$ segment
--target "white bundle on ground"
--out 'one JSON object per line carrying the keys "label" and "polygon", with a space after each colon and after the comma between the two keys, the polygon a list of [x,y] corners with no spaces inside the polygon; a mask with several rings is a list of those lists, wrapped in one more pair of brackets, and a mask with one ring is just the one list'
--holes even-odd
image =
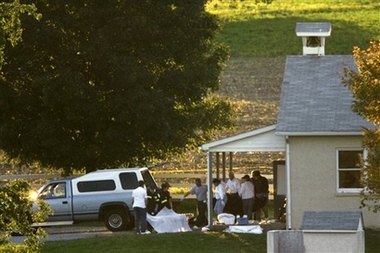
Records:
{"label": "white bundle on ground", "polygon": [[238,233],[248,233],[257,234],[261,234],[263,233],[262,228],[258,225],[237,225],[235,226],[230,226],[223,231],[223,232]]}
{"label": "white bundle on ground", "polygon": [[189,226],[187,218],[185,214],[178,214],[172,210],[165,207],[161,210],[161,211],[154,216],[147,214],[147,220],[151,225],[157,233],[168,233],[185,232],[192,231]]}

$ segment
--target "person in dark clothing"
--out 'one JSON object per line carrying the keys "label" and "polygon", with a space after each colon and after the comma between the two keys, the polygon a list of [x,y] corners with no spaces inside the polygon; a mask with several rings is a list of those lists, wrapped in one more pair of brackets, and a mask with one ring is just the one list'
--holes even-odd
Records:
{"label": "person in dark clothing", "polygon": [[154,187],[148,187],[147,190],[147,197],[148,195],[147,204],[147,213],[154,216],[156,214],[155,210],[157,210],[158,202],[159,200],[157,194],[157,189]]}
{"label": "person in dark clothing", "polygon": [[160,188],[157,192],[158,203],[157,210],[155,213],[157,213],[165,207],[169,209],[172,209],[172,199],[169,191],[170,185],[170,184],[166,182],[161,185],[161,190]]}
{"label": "person in dark clothing", "polygon": [[255,193],[255,220],[260,221],[261,221],[261,212],[263,212],[266,220],[267,218],[268,220],[268,202],[269,186],[267,178],[261,176],[260,171],[253,171],[252,176],[252,181],[254,185]]}

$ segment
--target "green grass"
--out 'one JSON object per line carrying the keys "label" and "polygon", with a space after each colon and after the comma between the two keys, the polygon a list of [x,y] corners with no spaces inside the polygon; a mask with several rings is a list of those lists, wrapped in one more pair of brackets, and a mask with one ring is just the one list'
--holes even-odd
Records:
{"label": "green grass", "polygon": [[85,253],[103,252],[121,253],[130,252],[148,253],[167,252],[174,253],[179,252],[184,253],[205,252],[209,253],[232,252],[240,253],[247,252],[257,252],[259,253],[266,252],[266,234],[257,235],[247,234],[236,234],[212,232],[203,233],[199,232],[192,232],[188,233],[161,234],[143,235],[117,235],[110,237],[85,239],[72,241],[46,242],[42,252],[66,253],[77,252]]}
{"label": "green grass", "polygon": [[222,21],[222,29],[216,39],[230,48],[232,56],[274,56],[297,55],[302,54],[301,38],[296,37],[295,30],[296,22],[332,22],[332,35],[326,39],[326,54],[352,54],[352,47],[356,45],[367,49],[369,40],[380,38],[377,27],[380,20],[380,2],[373,0],[358,0],[354,1],[332,0],[315,1],[309,0],[277,0],[273,3],[268,5],[256,5],[255,1],[237,0],[212,0],[208,5],[208,11],[219,16]]}
{"label": "green grass", "polygon": [[[192,232],[188,233],[161,234],[143,235],[137,235],[133,234],[127,235],[117,235],[109,237],[102,237],[85,239],[68,241],[46,242],[43,247],[43,253],[64,253],[79,252],[84,253],[89,252],[93,253],[100,252],[124,253],[127,252],[152,253],[161,252],[182,253],[205,252],[209,253],[232,252],[240,253],[249,252],[256,252],[261,253],[266,252],[266,234],[257,235],[253,234],[236,234],[212,232],[200,233],[202,232]],[[379,253],[380,231],[367,230],[365,237],[366,253]]]}
{"label": "green grass", "polygon": [[365,252],[368,253],[373,253],[380,252],[380,243],[379,245],[380,239],[380,231],[378,230],[366,230],[365,233]]}

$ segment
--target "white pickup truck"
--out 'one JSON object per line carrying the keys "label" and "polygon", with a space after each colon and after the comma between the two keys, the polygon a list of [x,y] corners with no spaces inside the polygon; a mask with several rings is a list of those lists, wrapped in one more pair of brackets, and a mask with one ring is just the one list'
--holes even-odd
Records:
{"label": "white pickup truck", "polygon": [[46,201],[51,207],[54,213],[47,221],[44,225],[55,224],[65,224],[83,221],[91,221],[102,220],[109,231],[119,231],[133,228],[134,221],[133,217],[132,200],[132,192],[138,185],[138,180],[144,180],[147,187],[152,187],[157,188],[157,183],[147,168],[126,168],[124,169],[112,169],[95,171],[76,178],[67,178],[51,181],[40,188],[38,192],[38,197]]}

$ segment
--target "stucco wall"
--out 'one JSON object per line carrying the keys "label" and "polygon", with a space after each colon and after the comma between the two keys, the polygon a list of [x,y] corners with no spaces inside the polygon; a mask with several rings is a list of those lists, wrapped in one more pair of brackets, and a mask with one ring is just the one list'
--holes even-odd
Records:
{"label": "stucco wall", "polygon": [[363,214],[365,228],[372,227],[380,228],[380,214],[375,214],[359,208],[360,204],[359,194],[345,194],[337,193],[336,188],[337,177],[336,172],[336,148],[361,148],[361,138],[348,136],[336,137],[331,136],[329,137],[289,137],[289,146],[291,189],[291,216],[292,220],[291,225],[291,229],[299,229],[302,224],[303,211],[344,211],[361,210]]}

